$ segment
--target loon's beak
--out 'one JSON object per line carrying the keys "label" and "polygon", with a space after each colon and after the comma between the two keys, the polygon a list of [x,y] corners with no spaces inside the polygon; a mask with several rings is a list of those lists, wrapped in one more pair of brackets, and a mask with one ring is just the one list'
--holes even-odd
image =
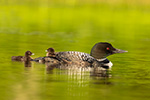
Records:
{"label": "loon's beak", "polygon": [[119,49],[115,49],[114,51],[113,49],[113,53],[122,53],[129,52],[124,50]]}
{"label": "loon's beak", "polygon": [[47,52],[47,50],[44,51]]}
{"label": "loon's beak", "polygon": [[32,55],[35,55],[33,52]]}

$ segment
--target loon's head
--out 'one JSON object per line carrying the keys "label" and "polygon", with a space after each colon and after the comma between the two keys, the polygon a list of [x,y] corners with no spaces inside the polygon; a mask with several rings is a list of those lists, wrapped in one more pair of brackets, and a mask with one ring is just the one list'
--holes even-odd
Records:
{"label": "loon's head", "polygon": [[90,54],[91,56],[97,59],[101,59],[105,58],[110,55],[117,53],[122,53],[127,52],[127,51],[119,49],[114,48],[110,43],[104,42],[98,42],[100,43],[96,43],[93,47]]}

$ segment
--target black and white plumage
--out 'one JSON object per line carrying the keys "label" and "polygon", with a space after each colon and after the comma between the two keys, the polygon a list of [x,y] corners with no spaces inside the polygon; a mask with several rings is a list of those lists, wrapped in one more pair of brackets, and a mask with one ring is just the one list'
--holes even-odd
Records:
{"label": "black and white plumage", "polygon": [[[98,42],[100,43],[96,43],[93,47],[90,54],[85,53],[76,51],[72,51],[60,52],[56,52],[55,54],[54,50],[51,50],[52,55],[45,57],[44,56],[41,60],[43,60],[45,62],[49,62],[53,63],[55,60],[56,64],[63,64],[61,63],[70,64],[76,64],[80,66],[81,65],[85,67],[87,66],[94,67],[102,67],[106,69],[107,69],[111,68],[112,64],[106,57],[113,54],[118,53],[123,53],[128,51],[126,51],[114,48],[110,43],[104,42]],[[40,61],[40,59],[38,60]]]}
{"label": "black and white plumage", "polygon": [[65,60],[72,61],[74,60],[79,61],[86,61],[90,63],[94,61],[96,61],[94,60],[96,59],[91,56],[89,56],[91,55],[86,53],[74,51],[67,51],[65,52],[60,52],[56,53],[56,56],[60,58],[67,59]]}

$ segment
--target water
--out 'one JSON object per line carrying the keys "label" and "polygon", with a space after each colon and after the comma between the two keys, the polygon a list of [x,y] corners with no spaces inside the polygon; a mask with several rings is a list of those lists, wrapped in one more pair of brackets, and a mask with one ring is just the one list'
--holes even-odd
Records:
{"label": "water", "polygon": [[[37,2],[33,0],[32,2],[25,0],[22,3],[18,1],[11,2],[8,0],[7,2],[1,1],[0,12],[0,62],[0,100],[65,100],[75,99],[86,100],[95,100],[99,99],[106,100],[116,100],[120,99],[125,100],[149,100],[150,96],[150,70],[149,66],[150,56],[149,48],[150,40],[150,12],[149,3],[136,3],[132,2],[117,4],[105,2],[94,3],[84,2],[71,2],[67,1],[63,3],[59,1],[49,4],[47,0]],[[94,44],[102,41],[106,41],[111,43],[114,47],[128,51],[128,53],[120,54],[115,54],[107,58],[114,64],[109,75],[111,77],[100,77],[91,75],[89,72],[83,72],[67,70],[62,70],[55,68],[52,70],[47,70],[46,65],[33,62],[31,63],[32,67],[24,67],[24,63],[20,62],[11,62],[11,56],[20,55],[24,55],[24,51],[31,50],[34,54],[33,58],[41,56],[45,56],[45,50],[50,47],[54,47],[56,51],[79,51],[89,53]]]}

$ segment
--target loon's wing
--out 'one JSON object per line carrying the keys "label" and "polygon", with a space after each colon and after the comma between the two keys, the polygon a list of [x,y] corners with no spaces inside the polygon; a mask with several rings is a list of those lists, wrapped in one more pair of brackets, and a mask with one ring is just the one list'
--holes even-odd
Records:
{"label": "loon's wing", "polygon": [[61,59],[66,59],[64,60],[73,61],[71,62],[76,61],[86,61],[91,62],[95,60],[95,58],[94,58],[88,54],[86,53],[74,51],[68,51],[64,52],[60,52],[56,53],[56,56]]}

